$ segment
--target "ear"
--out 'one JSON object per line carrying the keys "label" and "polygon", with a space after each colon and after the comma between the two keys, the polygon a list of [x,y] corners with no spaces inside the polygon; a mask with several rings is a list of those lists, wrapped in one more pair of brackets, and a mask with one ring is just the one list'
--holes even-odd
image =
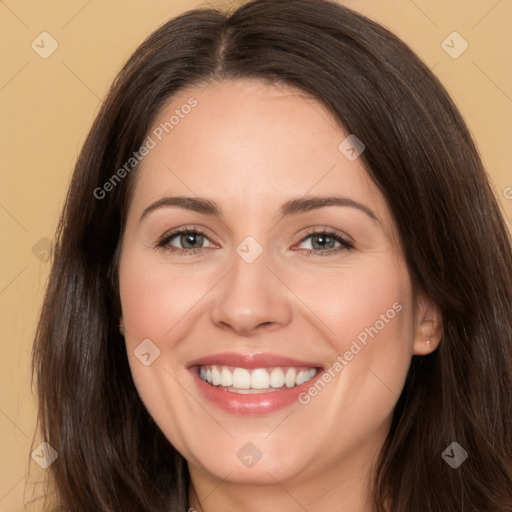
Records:
{"label": "ear", "polygon": [[121,315],[119,322],[119,330],[122,336],[124,337],[125,333],[125,330],[123,318]]}
{"label": "ear", "polygon": [[428,297],[421,293],[417,300],[414,318],[414,334],[413,355],[428,355],[437,349],[441,338],[443,329],[441,312],[438,306]]}

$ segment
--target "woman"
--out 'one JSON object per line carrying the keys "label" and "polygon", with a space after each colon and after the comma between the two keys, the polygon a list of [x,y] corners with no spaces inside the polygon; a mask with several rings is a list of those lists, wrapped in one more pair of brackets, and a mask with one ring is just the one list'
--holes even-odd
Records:
{"label": "woman", "polygon": [[49,467],[61,508],[73,511],[260,511],[511,511],[512,253],[510,238],[477,152],[463,120],[440,83],[407,46],[379,25],[332,2],[307,0],[255,0],[227,15],[214,10],[194,10],[166,23],[138,48],[114,83],[79,156],[61,221],[54,262],[34,349],[42,435],[59,456]]}

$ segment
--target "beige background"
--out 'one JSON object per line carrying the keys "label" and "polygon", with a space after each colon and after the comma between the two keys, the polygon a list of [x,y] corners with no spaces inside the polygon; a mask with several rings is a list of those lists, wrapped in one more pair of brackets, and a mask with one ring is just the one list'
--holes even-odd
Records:
{"label": "beige background", "polygon": [[[125,60],[147,35],[176,13],[207,4],[188,0],[148,1],[84,0],[36,1],[0,0],[0,41],[1,63],[0,86],[0,216],[2,261],[0,268],[1,345],[0,366],[0,512],[18,511],[30,495],[40,493],[40,487],[31,485],[26,474],[31,451],[35,426],[35,405],[30,385],[29,358],[36,321],[49,268],[45,258],[77,154],[109,85]],[[345,4],[385,25],[412,46],[447,87],[461,110],[476,140],[509,223],[512,216],[512,172],[510,147],[512,130],[512,74],[510,69],[512,0],[432,1],[428,0],[343,0]],[[469,43],[467,50],[454,60],[440,45],[455,30]],[[34,40],[41,46],[39,35],[46,31],[58,42],[58,49],[45,60],[30,47]],[[452,52],[461,48],[462,41],[452,37],[447,40]],[[211,1],[214,6],[229,5],[228,0],[224,3]],[[36,481],[45,471],[37,467]]]}

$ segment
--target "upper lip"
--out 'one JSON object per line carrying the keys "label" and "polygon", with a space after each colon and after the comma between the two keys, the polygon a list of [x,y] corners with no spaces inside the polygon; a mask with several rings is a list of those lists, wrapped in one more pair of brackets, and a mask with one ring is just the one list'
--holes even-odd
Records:
{"label": "upper lip", "polygon": [[281,367],[285,366],[298,367],[319,368],[321,365],[311,362],[274,354],[266,353],[259,353],[255,354],[245,353],[225,352],[223,353],[213,354],[196,359],[188,363],[188,367],[196,366],[217,365],[231,366],[251,369],[260,368]]}

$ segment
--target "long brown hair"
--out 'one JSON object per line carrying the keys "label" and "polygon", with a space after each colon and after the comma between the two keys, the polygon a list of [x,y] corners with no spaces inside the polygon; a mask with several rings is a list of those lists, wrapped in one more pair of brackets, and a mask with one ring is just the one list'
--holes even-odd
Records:
{"label": "long brown hair", "polygon": [[[439,81],[405,44],[380,25],[334,2],[319,0],[254,0],[227,14],[213,9],[189,11],[163,25],[138,48],[117,77],[93,125],[77,162],[57,233],[53,265],[33,350],[33,371],[37,379],[40,434],[59,454],[49,470],[62,507],[73,512],[110,511],[186,511],[189,477],[186,461],[170,444],[142,404],[132,379],[123,338],[119,332],[120,304],[117,282],[117,253],[135,168],[102,197],[96,192],[140,148],[159,109],[181,88],[242,77],[296,86],[320,100],[349,133],[354,133],[367,147],[362,155],[367,171],[384,196],[397,226],[412,282],[439,306],[443,319],[443,336],[438,350],[427,356],[414,356],[375,472],[374,512],[512,511],[512,253],[510,237],[477,151],[463,119]],[[457,468],[450,467],[440,455],[453,442],[459,443],[470,456]]]}

